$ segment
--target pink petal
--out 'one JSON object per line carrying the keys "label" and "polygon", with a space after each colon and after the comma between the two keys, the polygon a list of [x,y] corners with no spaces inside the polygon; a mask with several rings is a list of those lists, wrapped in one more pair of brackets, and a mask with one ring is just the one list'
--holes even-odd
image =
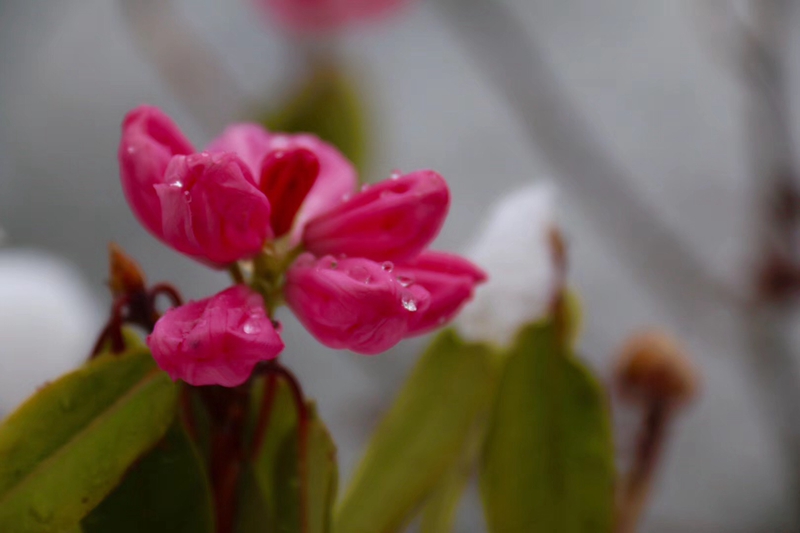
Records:
{"label": "pink petal", "polygon": [[283,349],[284,345],[265,311],[261,297],[245,286],[237,285],[209,298],[197,301],[169,310],[157,323],[147,342],[158,365],[174,379],[180,379],[192,385],[219,385],[233,388],[245,382],[258,362],[275,358]]}
{"label": "pink petal", "polygon": [[318,158],[310,151],[304,148],[298,148],[291,150],[277,150],[272,152],[265,157],[261,167],[259,188],[263,191],[269,200],[272,207],[271,226],[276,236],[280,236],[288,232],[292,227],[296,213],[314,184],[319,174],[320,166]]}
{"label": "pink petal", "polygon": [[404,287],[391,272],[393,266],[389,263],[381,264],[362,258],[335,259],[331,255],[317,260],[310,254],[303,254],[289,270],[284,295],[289,306],[308,330],[324,345],[337,349],[347,349],[364,354],[376,354],[391,348],[407,335],[410,323],[415,321],[418,313],[424,313],[429,304],[429,293],[421,286]]}
{"label": "pink petal", "polygon": [[409,335],[420,335],[438,328],[449,322],[472,297],[476,286],[486,280],[486,274],[471,262],[459,256],[442,252],[426,251],[412,260],[395,266],[394,272],[397,280],[409,286],[420,285],[430,293],[430,306],[423,312],[418,314],[417,320],[409,325]]}
{"label": "pink petal", "polygon": [[149,106],[141,106],[127,113],[122,125],[122,134],[118,151],[122,189],[134,214],[145,227],[158,238],[163,239],[161,205],[153,186],[163,182],[164,173],[171,158],[175,155],[184,155],[194,152],[194,148],[171,119],[158,108]]}
{"label": "pink petal", "polygon": [[223,152],[235,154],[243,161],[254,177],[259,176],[264,157],[272,150],[270,143],[272,135],[260,125],[253,123],[237,123],[226,127],[222,134],[216,138],[207,146],[206,151],[213,153]]}
{"label": "pink petal", "polygon": [[165,173],[165,183],[155,186],[163,214],[162,238],[177,250],[190,256],[213,265],[225,265],[240,259],[251,257],[261,251],[264,243],[271,235],[269,223],[270,217],[270,205],[265,195],[257,189],[249,170],[235,155],[202,153],[188,156],[174,156]]}
{"label": "pink petal", "polygon": [[300,243],[302,231],[308,221],[340,204],[343,198],[354,193],[359,178],[353,164],[332,145],[321,140],[317,137],[309,134],[290,135],[286,134],[273,134],[270,146],[272,150],[289,150],[304,148],[314,153],[319,161],[320,167],[319,174],[313,186],[307,195],[295,217],[292,233],[292,243]]}
{"label": "pink petal", "polygon": [[303,242],[307,249],[316,255],[337,254],[380,260],[403,260],[416,256],[436,237],[444,222],[449,206],[449,191],[443,178],[434,171],[418,171],[396,179],[390,179],[368,188],[308,223],[303,234]]}

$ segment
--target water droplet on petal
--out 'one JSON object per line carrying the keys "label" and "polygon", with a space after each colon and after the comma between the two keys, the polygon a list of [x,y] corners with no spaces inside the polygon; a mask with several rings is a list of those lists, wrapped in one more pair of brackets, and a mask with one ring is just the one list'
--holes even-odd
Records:
{"label": "water droplet on petal", "polygon": [[173,181],[175,182],[170,183],[170,186],[173,187],[178,188],[182,188],[183,186],[183,185],[182,181],[178,180]]}
{"label": "water droplet on petal", "polygon": [[390,176],[391,181],[392,180],[398,180],[401,176],[401,172],[398,170],[393,170]]}
{"label": "water droplet on petal", "polygon": [[389,261],[384,261],[381,265],[382,270],[388,273],[392,272],[392,271],[394,267],[393,263]]}
{"label": "water droplet on petal", "polygon": [[192,201],[192,196],[190,192],[191,191],[184,191],[184,196],[185,200],[187,203],[191,203]]}
{"label": "water droplet on petal", "polygon": [[408,287],[414,283],[414,279],[408,276],[401,275],[396,278],[398,283],[403,287]]}
{"label": "water droplet on petal", "polygon": [[337,269],[338,265],[338,262],[335,260],[331,260],[328,266],[328,267],[333,270]]}
{"label": "water droplet on petal", "polygon": [[132,155],[133,154],[137,151],[136,150],[134,146],[128,146],[127,149],[127,153]]}
{"label": "water droplet on petal", "polygon": [[417,303],[412,297],[408,296],[403,296],[401,301],[404,308],[409,311],[413,312],[417,311]]}
{"label": "water droplet on petal", "polygon": [[255,334],[259,333],[261,329],[260,325],[255,322],[251,320],[246,322],[243,327],[244,334]]}
{"label": "water droplet on petal", "polygon": [[360,189],[361,192],[367,191],[371,186],[370,184],[363,184]]}

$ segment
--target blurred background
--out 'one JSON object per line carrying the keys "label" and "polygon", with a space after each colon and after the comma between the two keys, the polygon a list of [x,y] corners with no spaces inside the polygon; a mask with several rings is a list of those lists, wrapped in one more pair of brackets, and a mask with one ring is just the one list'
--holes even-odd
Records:
{"label": "blurred background", "polygon": [[[796,381],[793,238],[796,137],[800,123],[797,97],[800,72],[799,14],[793,1],[684,0],[648,3],[631,0],[429,0],[413,2],[392,17],[309,43],[284,31],[247,0],[0,0],[0,291],[0,416],[42,381],[56,376],[87,355],[107,311],[107,242],[114,240],[139,261],[151,281],[172,280],[188,298],[202,297],[224,288],[228,279],[163,247],[134,220],[119,186],[116,152],[122,115],[142,102],[161,106],[200,147],[228,122],[252,117],[255,109],[278,106],[302,79],[305,58],[318,50],[334,50],[351,77],[368,125],[369,158],[363,175],[370,181],[386,178],[393,169],[435,168],[448,179],[454,200],[437,248],[464,250],[492,201],[525,183],[546,179],[558,186],[559,220],[568,241],[571,277],[584,303],[583,355],[608,382],[620,344],[637,328],[656,325],[679,336],[703,372],[701,398],[674,425],[642,532],[797,532],[800,507],[800,381]],[[347,479],[366,438],[427,340],[407,341],[383,356],[371,358],[323,349],[285,312],[285,363],[297,372],[337,440],[341,471]],[[620,461],[632,450],[636,417],[615,401]],[[461,509],[458,532],[484,531],[477,492],[472,489]]]}

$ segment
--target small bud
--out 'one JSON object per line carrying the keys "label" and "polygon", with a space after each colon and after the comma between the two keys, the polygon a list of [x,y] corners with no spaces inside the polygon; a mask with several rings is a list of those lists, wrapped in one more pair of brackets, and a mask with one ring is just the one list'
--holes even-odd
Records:
{"label": "small bud", "polygon": [[617,365],[615,381],[620,392],[629,399],[649,402],[658,401],[676,405],[688,403],[696,394],[699,380],[697,370],[683,350],[672,337],[658,330],[647,330],[631,336],[623,346]]}
{"label": "small bud", "polygon": [[121,247],[113,242],[109,244],[109,261],[110,271],[109,286],[112,292],[115,297],[125,294],[144,292],[145,288],[145,278],[138,264],[129,256],[123,251]]}

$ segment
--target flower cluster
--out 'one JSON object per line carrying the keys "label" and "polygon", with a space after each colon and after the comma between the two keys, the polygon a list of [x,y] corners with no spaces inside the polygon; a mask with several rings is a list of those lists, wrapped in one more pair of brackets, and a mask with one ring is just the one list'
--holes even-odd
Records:
{"label": "flower cluster", "polygon": [[143,106],[131,111],[124,120],[119,152],[122,186],[134,214],[153,235],[174,249],[214,268],[243,267],[251,278],[209,298],[172,309],[159,320],[147,341],[158,364],[172,376],[196,385],[236,386],[246,381],[257,362],[277,357],[284,346],[271,313],[285,302],[303,324],[324,346],[367,354],[382,353],[406,337],[424,334],[448,322],[472,295],[475,286],[485,280],[484,273],[462,257],[426,249],[442,227],[449,205],[449,189],[441,175],[428,170],[399,175],[356,192],[357,178],[354,166],[332,146],[313,136],[270,133],[254,123],[231,125],[202,152],[197,151],[170,118],[155,107]]}

